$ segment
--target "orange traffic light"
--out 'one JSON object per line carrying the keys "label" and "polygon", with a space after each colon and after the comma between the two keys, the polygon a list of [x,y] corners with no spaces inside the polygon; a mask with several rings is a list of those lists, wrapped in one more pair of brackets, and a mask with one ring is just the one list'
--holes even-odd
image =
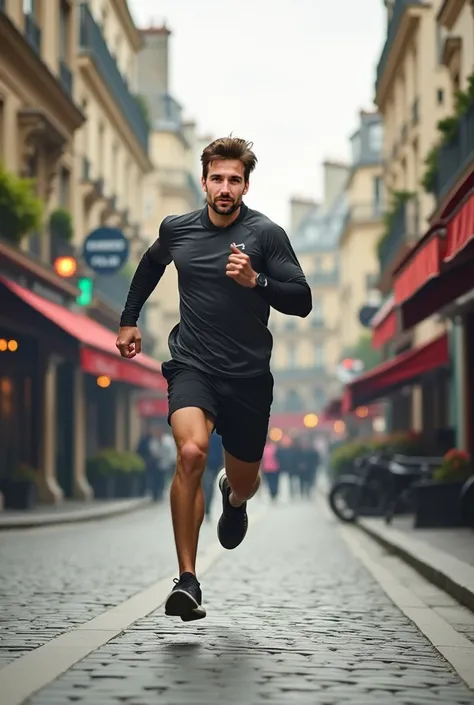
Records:
{"label": "orange traffic light", "polygon": [[54,264],[54,268],[57,274],[62,277],[67,278],[74,276],[77,270],[77,262],[75,258],[71,256],[62,256],[55,259]]}

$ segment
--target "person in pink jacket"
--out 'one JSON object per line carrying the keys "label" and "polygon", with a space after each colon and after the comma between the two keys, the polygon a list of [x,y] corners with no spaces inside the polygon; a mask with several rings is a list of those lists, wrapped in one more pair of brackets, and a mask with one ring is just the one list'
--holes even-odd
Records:
{"label": "person in pink jacket", "polygon": [[277,446],[272,440],[268,439],[264,449],[261,465],[261,469],[264,478],[267,483],[272,500],[277,498],[279,490],[280,467],[277,455]]}

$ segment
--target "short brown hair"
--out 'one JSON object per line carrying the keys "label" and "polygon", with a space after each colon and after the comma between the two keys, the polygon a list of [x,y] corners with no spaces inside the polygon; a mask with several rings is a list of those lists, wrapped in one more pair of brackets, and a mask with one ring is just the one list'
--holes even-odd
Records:
{"label": "short brown hair", "polygon": [[244,178],[247,183],[251,172],[256,168],[257,159],[252,149],[254,143],[230,136],[229,137],[221,138],[215,140],[204,149],[201,156],[203,178],[207,179],[209,167],[212,161],[218,159],[240,160],[244,167]]}

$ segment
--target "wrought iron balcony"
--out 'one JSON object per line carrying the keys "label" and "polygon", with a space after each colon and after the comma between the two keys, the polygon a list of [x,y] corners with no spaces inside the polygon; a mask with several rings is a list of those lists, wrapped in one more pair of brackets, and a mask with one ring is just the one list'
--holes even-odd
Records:
{"label": "wrought iron balcony", "polygon": [[470,165],[474,165],[474,100],[465,114],[460,118],[456,133],[451,141],[440,148],[437,158],[437,171],[435,185],[435,195],[438,201],[441,201],[449,192]]}
{"label": "wrought iron balcony", "polygon": [[400,205],[398,209],[394,214],[390,227],[386,235],[381,242],[379,250],[379,260],[381,273],[387,271],[395,261],[404,244],[409,244],[418,238],[419,230],[419,205],[416,198],[411,198]]}
{"label": "wrought iron balcony", "polygon": [[94,19],[87,4],[80,4],[80,51],[90,56],[96,67],[103,81],[107,85],[119,108],[145,152],[148,152],[148,126],[136,99],[130,92],[126,82],[122,76],[115,60],[111,54],[103,37],[101,29]]}

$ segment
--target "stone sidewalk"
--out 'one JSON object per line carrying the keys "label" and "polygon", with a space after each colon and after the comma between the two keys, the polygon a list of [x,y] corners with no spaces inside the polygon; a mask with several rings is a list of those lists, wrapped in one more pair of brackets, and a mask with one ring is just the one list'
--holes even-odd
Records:
{"label": "stone sidewalk", "polygon": [[74,666],[62,676],[27,701],[29,705],[63,705],[74,702],[83,705],[218,705],[302,704],[315,705],[379,705],[386,702],[401,705],[474,705],[474,694],[410,620],[401,613],[344,542],[339,533],[313,503],[297,502],[270,508],[264,518],[252,528],[252,513],[248,538],[238,550],[224,554],[201,578],[208,619],[190,625],[164,616],[162,608],[137,622]]}
{"label": "stone sidewalk", "polygon": [[55,525],[97,520],[127,513],[146,506],[152,501],[149,497],[139,497],[141,498],[81,501],[67,500],[55,505],[40,504],[33,510],[6,510],[0,511],[0,530],[12,530],[42,527]]}

